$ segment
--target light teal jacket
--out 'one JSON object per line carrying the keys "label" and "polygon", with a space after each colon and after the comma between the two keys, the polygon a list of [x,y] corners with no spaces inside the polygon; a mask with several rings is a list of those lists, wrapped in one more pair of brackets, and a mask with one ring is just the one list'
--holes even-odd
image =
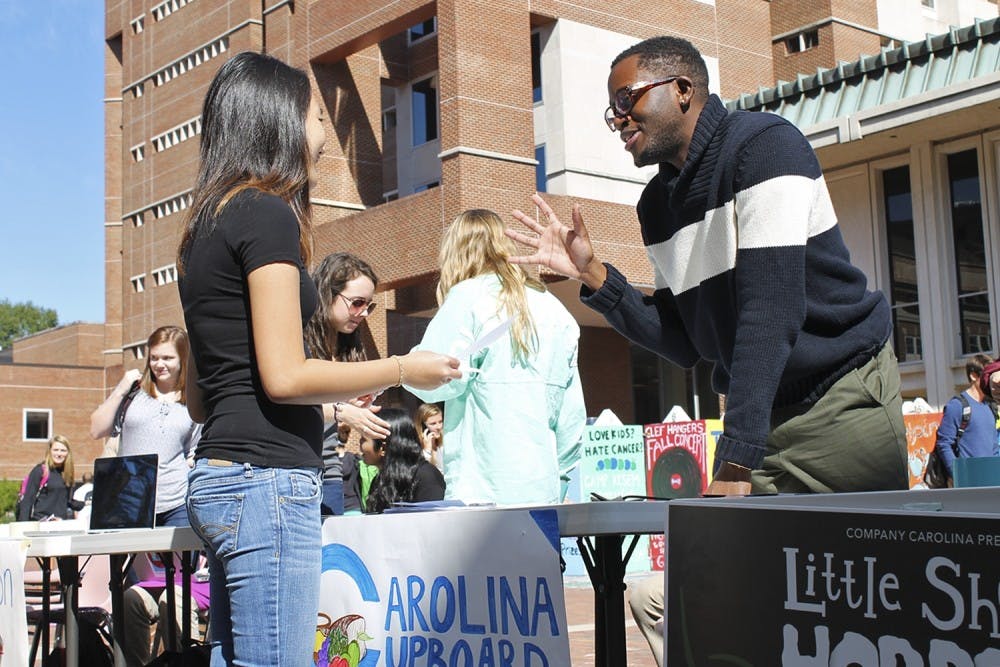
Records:
{"label": "light teal jacket", "polygon": [[[560,501],[560,475],[575,466],[579,458],[579,442],[585,425],[586,413],[577,364],[579,325],[555,296],[528,288],[526,296],[537,332],[537,349],[524,365],[513,358],[509,332],[462,363],[481,370],[430,391],[405,388],[426,402],[444,401],[444,473],[447,485],[446,497],[471,502],[492,502],[499,505],[556,503]],[[417,348],[460,356],[472,343],[508,318],[507,313],[497,314],[500,280],[490,273],[460,283],[452,287]]]}

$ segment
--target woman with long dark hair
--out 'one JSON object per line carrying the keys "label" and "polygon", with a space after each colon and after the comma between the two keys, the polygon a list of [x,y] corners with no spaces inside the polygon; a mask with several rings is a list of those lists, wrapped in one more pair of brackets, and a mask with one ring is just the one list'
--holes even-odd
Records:
{"label": "woman with long dark hair", "polygon": [[311,660],[320,585],[322,404],[346,400],[405,382],[430,389],[459,376],[457,360],[436,353],[412,354],[349,364],[306,357],[303,329],[316,308],[319,296],[307,270],[311,253],[310,192],[326,138],[319,96],[312,91],[308,75],[268,55],[246,52],[233,56],[214,76],[203,104],[199,170],[178,252],[179,288],[194,363],[189,364],[188,408],[194,418],[205,423],[189,479],[188,510],[191,523],[206,545],[211,589],[212,664],[307,665]]}
{"label": "woman with long dark hair", "polygon": [[425,459],[415,426],[407,413],[400,408],[386,408],[380,413],[389,425],[389,435],[382,439],[363,438],[361,443],[362,455],[366,463],[379,467],[379,472],[372,481],[367,500],[366,509],[368,513],[381,513],[397,502],[423,502],[443,499],[445,492],[445,481],[440,471]]}
{"label": "woman with long dark hair", "polygon": [[[374,271],[367,262],[349,253],[340,252],[327,255],[311,274],[320,296],[316,311],[306,327],[306,340],[312,357],[348,362],[365,361],[367,357],[361,334],[367,329],[367,318],[376,306],[374,295],[378,280]],[[381,438],[389,435],[388,424],[377,416],[380,407],[372,404],[373,397],[369,395],[324,406],[323,469],[323,499],[321,510],[324,515],[341,515],[348,509],[359,509],[345,507],[344,462],[349,470],[354,455],[343,451],[343,426],[358,432],[363,437]]]}

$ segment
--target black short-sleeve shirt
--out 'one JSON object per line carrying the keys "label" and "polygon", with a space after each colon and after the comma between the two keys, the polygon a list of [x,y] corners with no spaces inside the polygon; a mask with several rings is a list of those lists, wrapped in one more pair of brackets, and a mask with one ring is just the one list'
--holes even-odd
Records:
{"label": "black short-sleeve shirt", "polygon": [[250,189],[237,194],[218,215],[213,228],[194,237],[183,259],[184,271],[179,281],[180,295],[207,416],[195,457],[216,458],[276,468],[321,467],[322,417],[320,407],[271,403],[262,387],[254,349],[247,275],[257,268],[280,261],[298,267],[300,308],[303,327],[315,310],[319,300],[316,288],[303,264],[299,247],[300,231],[296,217],[290,207],[278,197]]}

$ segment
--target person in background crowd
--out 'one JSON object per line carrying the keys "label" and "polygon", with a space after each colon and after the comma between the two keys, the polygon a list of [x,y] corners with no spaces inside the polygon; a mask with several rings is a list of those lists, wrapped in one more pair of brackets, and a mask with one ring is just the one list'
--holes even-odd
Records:
{"label": "person in background crowd", "polygon": [[[977,354],[966,362],[966,374],[970,384],[960,394],[953,397],[945,404],[941,421],[937,430],[935,448],[948,471],[949,478],[953,479],[954,461],[959,457],[972,457],[993,456],[998,454],[998,438],[996,404],[988,393],[989,384],[981,382],[983,372],[993,361],[988,355]],[[966,404],[970,410],[964,432],[959,434]]]}
{"label": "person in background crowd", "polygon": [[127,371],[110,395],[91,415],[91,437],[98,439],[110,436],[119,404],[135,382],[140,382],[140,388],[125,412],[118,447],[118,456],[158,454],[156,499],[156,526],[190,526],[185,505],[190,466],[200,433],[200,426],[191,420],[186,407],[186,369],[189,346],[186,332],[178,326],[162,326],[153,331],[147,339],[145,368],[141,373],[134,369]]}
{"label": "person in background crowd", "polygon": [[303,665],[311,662],[319,602],[321,566],[321,456],[323,425],[321,404],[347,400],[407,382],[429,390],[460,376],[457,359],[430,352],[352,363],[306,358],[303,331],[320,299],[308,272],[312,246],[310,196],[326,137],[319,96],[312,91],[308,74],[264,53],[242,52],[224,62],[209,85],[203,106],[199,167],[178,251],[179,290],[194,363],[188,364],[188,410],[204,427],[189,480],[188,510],[192,526],[205,543],[210,575],[212,664]]}
{"label": "person in background crowd", "polygon": [[[468,357],[461,361],[470,367],[466,377],[434,390],[407,388],[425,402],[444,401],[444,436],[448,443],[443,461],[448,497],[468,502],[490,502],[498,504],[555,503],[561,501],[561,475],[578,463],[580,438],[587,417],[577,365],[579,326],[563,305],[535,278],[507,260],[517,249],[505,235],[503,221],[492,211],[477,209],[461,212],[443,234],[439,256],[441,271],[436,295],[440,306],[416,349],[440,349]],[[477,340],[506,325],[510,328],[484,346],[471,352]]]}
{"label": "person in background crowd", "polygon": [[70,493],[74,480],[74,468],[70,442],[67,438],[61,435],[55,435],[50,439],[45,461],[36,465],[30,472],[25,490],[24,499],[20,505],[16,521],[58,520],[73,518],[74,512],[82,509],[86,503],[72,499]]}
{"label": "person in background crowd", "polygon": [[417,410],[414,419],[425,459],[432,463],[443,472],[443,414],[440,408],[434,404],[422,403]]}
{"label": "person in background crowd", "polygon": [[445,481],[440,471],[424,458],[417,432],[411,419],[404,410],[397,408],[385,408],[381,414],[390,426],[390,435],[381,439],[363,437],[361,447],[365,463],[378,467],[379,471],[372,481],[367,498],[366,511],[373,514],[380,514],[397,502],[423,502],[443,499],[445,492]]}
{"label": "person in background crowd", "polygon": [[[364,361],[367,357],[362,339],[368,316],[377,306],[373,298],[378,281],[374,272],[366,262],[349,253],[334,253],[324,258],[311,274],[320,297],[316,311],[306,327],[305,335],[312,358],[329,359],[345,362]],[[337,451],[340,445],[339,426],[345,425],[357,431],[362,436],[384,437],[388,435],[388,425],[376,415],[380,407],[372,404],[374,398],[370,395],[324,406],[323,475],[323,500],[320,511],[324,515],[339,515],[344,513],[344,482],[341,467],[343,456]]]}

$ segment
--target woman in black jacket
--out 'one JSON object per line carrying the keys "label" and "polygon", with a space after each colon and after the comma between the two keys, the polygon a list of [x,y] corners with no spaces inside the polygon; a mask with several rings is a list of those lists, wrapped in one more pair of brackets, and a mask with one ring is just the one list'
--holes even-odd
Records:
{"label": "woman in black jacket", "polygon": [[74,512],[83,508],[85,503],[73,500],[71,494],[74,481],[74,469],[69,439],[57,434],[50,441],[45,461],[36,465],[29,474],[24,496],[19,507],[17,521],[60,519],[73,518]]}

